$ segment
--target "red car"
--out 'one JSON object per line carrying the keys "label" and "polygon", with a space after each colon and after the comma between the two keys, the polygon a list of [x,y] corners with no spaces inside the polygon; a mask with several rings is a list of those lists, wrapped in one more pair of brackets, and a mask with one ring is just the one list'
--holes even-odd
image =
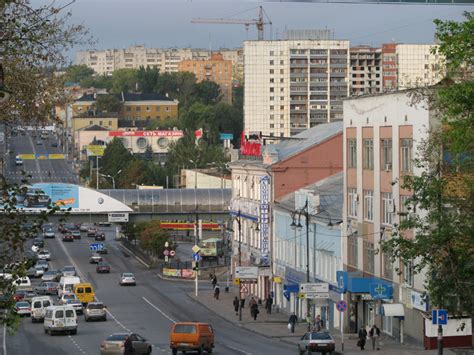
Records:
{"label": "red car", "polygon": [[95,237],[95,235],[96,235],[98,231],[97,228],[93,227],[90,227],[87,231],[87,236],[90,237]]}
{"label": "red car", "polygon": [[64,236],[63,234],[62,241],[65,242],[74,242],[74,236],[70,234],[65,234]]}
{"label": "red car", "polygon": [[99,262],[96,268],[96,272],[99,273],[110,273],[110,268],[109,263],[101,261],[103,262]]}
{"label": "red car", "polygon": [[18,302],[18,301],[22,301],[24,299],[25,295],[26,292],[24,291],[16,291],[14,295],[13,296],[14,300]]}

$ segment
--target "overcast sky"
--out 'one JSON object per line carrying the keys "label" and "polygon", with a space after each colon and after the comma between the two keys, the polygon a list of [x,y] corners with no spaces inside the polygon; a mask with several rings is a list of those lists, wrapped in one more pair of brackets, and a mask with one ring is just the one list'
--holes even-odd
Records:
{"label": "overcast sky", "polygon": [[[221,47],[240,47],[244,39],[256,39],[257,34],[254,27],[250,28],[248,36],[243,25],[227,25],[193,24],[189,22],[193,17],[253,19],[257,17],[258,6],[262,5],[273,23],[272,30],[273,39],[280,38],[286,29],[332,29],[336,39],[349,39],[352,45],[367,44],[375,46],[385,42],[424,43],[433,43],[434,26],[432,20],[436,18],[460,20],[464,10],[474,11],[472,6],[423,5],[386,5],[319,3],[259,2],[250,0],[77,0],[69,8],[73,17],[73,22],[85,24],[97,41],[94,49],[122,48],[137,44],[141,44],[151,47],[188,47],[217,49]],[[33,5],[44,4],[46,0],[31,0]],[[270,27],[266,26],[265,38],[270,39]],[[56,0],[56,4],[65,4],[70,0]]]}

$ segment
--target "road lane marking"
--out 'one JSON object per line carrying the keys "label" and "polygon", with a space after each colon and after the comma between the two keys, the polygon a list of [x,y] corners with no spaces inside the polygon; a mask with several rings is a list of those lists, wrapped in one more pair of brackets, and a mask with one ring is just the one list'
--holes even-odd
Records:
{"label": "road lane marking", "polygon": [[72,342],[79,350],[81,353],[86,354],[87,354],[81,347],[74,339],[71,335],[68,335],[68,337]]}
{"label": "road lane marking", "polygon": [[6,323],[3,328],[3,354],[5,355],[7,354],[6,343]]}
{"label": "road lane marking", "polygon": [[240,349],[227,344],[224,345],[224,346],[230,349],[243,354],[248,355],[252,355],[252,353],[246,352],[248,351],[242,350]]}
{"label": "road lane marking", "polygon": [[[71,263],[75,268],[77,273],[80,277],[83,282],[87,280],[84,276],[84,275],[71,256],[66,248],[63,243],[58,240],[57,240],[59,245],[60,245],[67,257]],[[107,309],[107,312],[110,317],[122,328],[130,333],[132,333],[132,331],[121,323],[110,311],[111,310]],[[101,301],[99,300],[96,295],[96,299],[99,303]]]}
{"label": "road lane marking", "polygon": [[176,321],[174,320],[164,312],[155,305],[148,300],[147,298],[143,297],[141,298],[146,302],[152,307],[173,323],[176,323]]}

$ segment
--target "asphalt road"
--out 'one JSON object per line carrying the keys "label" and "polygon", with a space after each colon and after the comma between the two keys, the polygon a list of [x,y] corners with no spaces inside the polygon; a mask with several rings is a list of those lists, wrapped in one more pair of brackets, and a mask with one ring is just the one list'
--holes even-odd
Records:
{"label": "asphalt road", "polygon": [[[62,147],[52,147],[53,142],[59,143],[54,132],[50,132],[48,139],[42,140],[39,137],[39,131],[34,138],[32,132],[28,132],[24,135],[19,134],[8,138],[8,149],[13,152],[8,156],[6,170],[6,176],[9,181],[19,183],[27,176],[32,176],[28,179],[30,183],[49,182],[77,183],[78,179],[77,175],[72,170],[71,163],[63,159],[23,159],[23,166],[16,166],[15,161],[16,155],[23,154],[39,154],[43,155],[50,154],[63,154]],[[38,146],[37,141],[43,143]]]}
{"label": "asphalt road", "polygon": [[[110,313],[107,321],[86,323],[80,315],[77,336],[59,335],[52,336],[44,334],[42,324],[32,324],[29,318],[23,318],[16,334],[5,336],[6,354],[98,354],[100,342],[113,332],[135,332],[149,340],[153,345],[153,354],[170,354],[169,343],[169,332],[171,324],[176,321],[202,321],[211,323],[216,332],[216,354],[266,354],[285,355],[294,353],[294,347],[281,342],[260,336],[232,324],[192,300],[187,294],[193,290],[193,283],[163,280],[136,260],[124,252],[113,238],[115,233],[110,228],[107,232],[107,242],[109,254],[104,257],[111,264],[112,274],[96,274],[94,265],[89,264],[88,258],[90,254],[88,244],[94,241],[83,235],[82,240],[77,240],[72,243],[63,243],[59,235],[54,239],[46,239],[46,247],[52,254],[52,268],[61,268],[65,265],[74,265],[82,278],[94,285],[97,298],[106,304]],[[127,271],[135,273],[138,285],[134,287],[121,287],[118,283],[120,273]],[[202,297],[213,297],[209,282],[203,282],[200,286]]]}

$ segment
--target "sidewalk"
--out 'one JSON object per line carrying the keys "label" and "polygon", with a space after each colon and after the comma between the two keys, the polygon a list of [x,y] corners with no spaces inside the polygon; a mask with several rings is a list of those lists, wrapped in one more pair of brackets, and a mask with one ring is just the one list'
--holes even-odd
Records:
{"label": "sidewalk", "polygon": [[[259,306],[259,314],[255,322],[251,317],[247,298],[242,312],[242,321],[239,322],[238,317],[235,313],[233,306],[233,298],[238,295],[238,290],[235,286],[231,286],[229,292],[225,292],[225,283],[221,282],[219,285],[221,290],[219,300],[213,299],[213,291],[211,286],[201,289],[197,299],[192,292],[188,294],[189,297],[198,302],[211,311],[228,321],[248,330],[266,337],[294,345],[296,354],[296,347],[300,337],[306,332],[306,323],[297,323],[294,335],[290,333],[287,327],[289,315],[282,313],[277,313],[267,314],[263,304]],[[404,345],[399,343],[387,336],[381,336],[379,344],[381,350],[377,351],[371,351],[372,344],[369,340],[366,345],[366,350],[362,353],[371,354],[396,355],[406,354],[408,355],[425,354],[437,354],[437,350],[432,350],[428,351],[409,345]],[[361,350],[356,346],[357,340],[357,334],[346,334],[344,337],[344,350],[343,354],[351,355],[356,354],[361,354]],[[454,349],[444,349],[444,354],[449,355],[470,355],[474,354],[474,350]],[[335,331],[331,332],[336,341],[336,350],[338,354],[342,354],[341,349],[341,340],[340,333]]]}

